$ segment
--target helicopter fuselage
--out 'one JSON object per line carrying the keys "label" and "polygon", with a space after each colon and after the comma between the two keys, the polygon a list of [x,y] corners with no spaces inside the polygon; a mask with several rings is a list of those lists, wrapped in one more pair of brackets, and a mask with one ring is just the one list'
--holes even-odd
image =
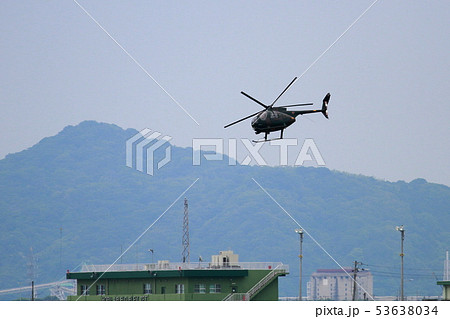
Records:
{"label": "helicopter fuselage", "polygon": [[251,120],[251,125],[257,135],[258,134],[263,132],[267,133],[281,130],[293,124],[296,120],[297,115],[295,111],[291,111],[276,109],[269,110],[265,110],[260,113]]}

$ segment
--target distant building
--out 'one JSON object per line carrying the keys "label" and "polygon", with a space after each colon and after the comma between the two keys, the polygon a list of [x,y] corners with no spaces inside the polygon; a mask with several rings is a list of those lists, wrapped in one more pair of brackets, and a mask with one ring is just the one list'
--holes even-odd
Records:
{"label": "distant building", "polygon": [[[319,269],[311,275],[311,278],[307,285],[307,292],[308,300],[352,300],[353,294],[353,269],[348,268],[344,270],[342,269]],[[373,294],[373,277],[371,273],[367,271],[361,271],[357,273],[356,300],[368,300]]]}
{"label": "distant building", "polygon": [[144,301],[185,300],[213,301],[228,300],[278,300],[278,277],[288,275],[288,266],[281,263],[257,262],[238,262],[238,256],[231,251],[222,251],[218,255],[214,255],[210,263],[199,262],[193,263],[171,263],[167,261],[160,261],[156,264],[133,264],[127,265],[117,264],[110,267],[106,265],[98,265],[86,266],[79,272],[67,273],[67,279],[77,279],[77,296],[68,296],[68,300],[109,301],[129,301],[140,300]]}

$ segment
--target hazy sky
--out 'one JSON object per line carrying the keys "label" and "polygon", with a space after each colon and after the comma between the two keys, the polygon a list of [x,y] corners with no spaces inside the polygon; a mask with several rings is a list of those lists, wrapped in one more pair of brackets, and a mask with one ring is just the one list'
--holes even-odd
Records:
{"label": "hazy sky", "polygon": [[[225,149],[231,138],[255,138],[249,120],[224,130],[223,125],[260,110],[260,106],[240,94],[241,90],[269,104],[295,76],[300,76],[374,1],[97,1],[77,0],[92,16],[135,60],[130,58],[74,1],[0,1],[1,49],[1,78],[0,157],[28,148],[47,136],[55,135],[65,127],[87,119],[116,124],[123,128],[152,129],[173,137],[172,144],[191,147],[193,138],[224,138]],[[318,107],[327,91],[332,94],[329,107],[330,121],[318,114],[302,117],[284,133],[286,138],[298,138],[299,146],[291,148],[290,163],[294,161],[305,138],[312,138],[329,168],[393,181],[425,178],[429,181],[450,185],[449,157],[450,153],[449,122],[450,117],[449,88],[450,44],[449,1],[394,1],[380,0],[316,63],[291,88],[280,100],[280,105],[312,101]],[[276,165],[278,147],[263,145],[263,152]],[[179,104],[175,103],[137,64],[136,60]],[[180,105],[189,112],[195,121],[184,112]]]}

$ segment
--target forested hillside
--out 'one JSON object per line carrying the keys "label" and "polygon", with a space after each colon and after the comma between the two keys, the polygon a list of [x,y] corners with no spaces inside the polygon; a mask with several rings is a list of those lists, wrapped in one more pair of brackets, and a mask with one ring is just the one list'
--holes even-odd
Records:
{"label": "forested hillside", "polygon": [[[220,250],[231,249],[240,256],[240,261],[280,261],[290,265],[290,275],[280,280],[280,296],[297,296],[298,287],[298,236],[293,230],[298,227],[293,218],[313,237],[305,236],[303,260],[304,292],[311,273],[318,268],[339,268],[336,264],[314,241],[318,242],[340,265],[348,267],[357,259],[374,273],[374,295],[398,295],[400,280],[400,234],[394,226],[404,224],[406,229],[405,252],[406,295],[441,295],[435,276],[441,278],[445,251],[449,248],[450,228],[450,188],[418,179],[408,183],[400,181],[393,183],[322,168],[304,167],[278,167],[228,166],[228,158],[221,162],[203,161],[201,166],[192,166],[192,149],[172,146],[172,161],[151,176],[125,166],[125,141],[138,132],[132,129],[124,130],[116,125],[87,121],[75,126],[68,126],[56,136],[45,138],[29,149],[8,156],[0,162],[0,290],[28,285],[31,275],[27,264],[34,255],[36,283],[46,283],[64,278],[66,269],[73,269],[82,262],[98,264],[112,263],[143,231],[157,219],[188,186],[198,179],[185,195],[189,199],[191,262],[197,261],[200,255],[206,261]],[[179,199],[166,213],[119,262],[130,263],[151,261],[150,248],[154,250],[154,260],[180,261],[182,249],[183,198]],[[283,207],[285,212],[265,193],[258,183]]]}

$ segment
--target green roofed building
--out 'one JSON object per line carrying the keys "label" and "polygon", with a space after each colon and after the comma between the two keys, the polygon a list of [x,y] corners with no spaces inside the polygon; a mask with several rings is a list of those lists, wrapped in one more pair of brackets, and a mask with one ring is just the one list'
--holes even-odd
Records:
{"label": "green roofed building", "polygon": [[445,280],[441,281],[438,281],[437,284],[442,286],[443,290],[443,300],[450,301],[450,280]]}
{"label": "green roofed building", "polygon": [[270,301],[278,300],[278,277],[288,275],[288,266],[281,263],[261,262],[238,262],[238,256],[231,251],[223,251],[218,255],[214,255],[210,263],[201,262],[193,263],[171,263],[167,261],[160,261],[156,264],[138,264],[96,265],[84,266],[80,272],[68,272],[66,278],[77,280],[77,296],[68,296],[68,300],[105,301],[228,301],[240,300],[247,301],[253,300]]}
{"label": "green roofed building", "polygon": [[446,255],[446,259],[444,262],[444,270],[443,279],[442,281],[438,281],[437,284],[442,286],[443,290],[443,300],[450,301],[450,266],[449,253],[447,250]]}

